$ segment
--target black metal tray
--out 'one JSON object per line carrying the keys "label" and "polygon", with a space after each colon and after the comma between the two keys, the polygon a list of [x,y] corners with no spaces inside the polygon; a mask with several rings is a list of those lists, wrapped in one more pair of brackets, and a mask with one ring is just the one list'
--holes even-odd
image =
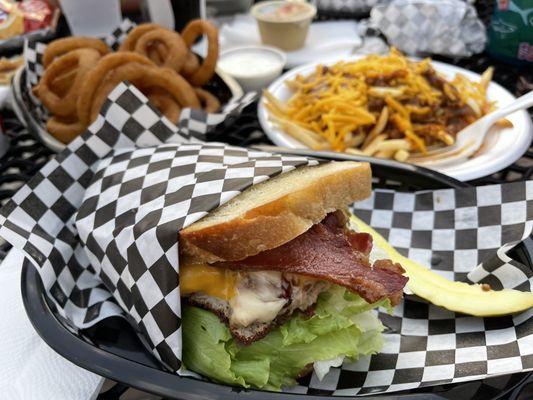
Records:
{"label": "black metal tray", "polygon": [[[74,332],[64,325],[45,295],[39,275],[33,266],[25,262],[22,273],[22,295],[26,311],[34,327],[43,340],[57,352],[78,366],[110,379],[135,388],[170,399],[191,400],[198,399],[228,399],[242,398],[252,400],[275,400],[282,399],[299,400],[308,399],[319,400],[332,399],[317,392],[309,395],[278,393],[242,389],[200,380],[190,377],[181,377],[164,370],[151,353],[147,351],[138,338],[133,328],[123,318],[109,318],[89,329],[79,332]],[[383,395],[366,396],[367,399],[392,400],[440,400],[451,399],[455,400],[524,399],[532,397],[522,397],[523,391],[529,391],[533,385],[533,373],[520,373],[464,383],[425,388]],[[387,187],[397,190],[409,191],[422,189],[457,188],[468,186],[466,184],[435,172],[412,166],[391,166],[391,162],[384,160],[372,160],[372,167],[375,187]],[[514,258],[533,268],[533,243],[530,238],[529,243],[519,245],[513,252]],[[113,393],[108,392],[104,396],[106,400],[119,399],[120,389]]]}

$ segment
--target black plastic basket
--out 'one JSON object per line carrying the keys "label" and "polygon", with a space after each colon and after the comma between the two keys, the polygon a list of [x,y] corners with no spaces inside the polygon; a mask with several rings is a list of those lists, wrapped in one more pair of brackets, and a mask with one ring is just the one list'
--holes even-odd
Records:
{"label": "black plastic basket", "polygon": [[[121,392],[129,386],[170,399],[233,399],[240,398],[253,400],[286,399],[293,400],[314,399],[319,400],[332,399],[317,392],[309,395],[278,393],[242,389],[214,383],[189,377],[181,377],[164,370],[161,365],[141,343],[132,327],[123,318],[109,318],[89,329],[76,333],[63,324],[44,293],[40,278],[35,268],[26,262],[23,268],[22,279],[22,295],[27,313],[34,327],[43,340],[57,352],[78,366],[120,383],[121,384],[99,398],[109,400],[118,400]],[[435,400],[453,399],[458,400],[466,399],[473,400],[506,399],[516,395],[528,382],[533,381],[533,373],[521,373],[465,383],[430,387],[406,392],[372,396],[367,399],[394,400],[416,400],[420,399]],[[372,168],[376,186],[410,191],[415,190],[464,187],[468,185],[443,175],[417,167],[407,166],[399,168],[388,161],[374,160]],[[513,254],[516,259],[533,268],[533,251],[523,244],[515,249]]]}

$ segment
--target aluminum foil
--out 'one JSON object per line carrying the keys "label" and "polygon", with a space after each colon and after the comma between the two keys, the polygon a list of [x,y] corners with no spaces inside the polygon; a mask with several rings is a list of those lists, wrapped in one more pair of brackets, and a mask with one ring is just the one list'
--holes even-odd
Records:
{"label": "aluminum foil", "polygon": [[380,30],[386,37],[391,45],[409,55],[426,54],[436,54],[450,56],[470,56],[483,51],[487,41],[486,28],[477,15],[475,8],[469,3],[459,0],[395,0],[387,4],[379,4],[372,9],[370,20],[372,26]]}

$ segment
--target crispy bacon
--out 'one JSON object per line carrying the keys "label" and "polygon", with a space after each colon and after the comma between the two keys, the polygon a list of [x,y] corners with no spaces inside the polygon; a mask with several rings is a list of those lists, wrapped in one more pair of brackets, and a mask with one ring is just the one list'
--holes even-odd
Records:
{"label": "crispy bacon", "polygon": [[372,236],[367,233],[356,233],[350,230],[346,230],[346,236],[351,246],[354,251],[358,251],[366,255],[369,255],[371,251],[373,243]]}
{"label": "crispy bacon", "polygon": [[372,245],[372,238],[367,233],[356,233],[346,228],[338,212],[329,214],[322,222],[313,226],[306,232],[280,247],[265,251],[240,261],[223,262],[215,263],[215,266],[239,270],[281,270],[285,272],[300,274],[329,281],[342,286],[361,295],[368,303],[373,303],[385,297],[389,298],[394,306],[401,300],[403,288],[409,279],[401,274],[405,272],[399,264],[395,264],[388,260],[377,260],[372,267],[367,257]]}
{"label": "crispy bacon", "polygon": [[373,240],[371,235],[367,233],[358,233],[353,231],[346,226],[348,218],[342,211],[338,210],[328,214],[321,222],[326,228],[336,235],[344,233],[353,250],[360,252],[368,256],[372,248]]}

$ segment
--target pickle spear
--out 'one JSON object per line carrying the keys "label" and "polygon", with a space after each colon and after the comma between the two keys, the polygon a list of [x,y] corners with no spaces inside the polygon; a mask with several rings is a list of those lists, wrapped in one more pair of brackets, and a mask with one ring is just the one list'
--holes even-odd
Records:
{"label": "pickle spear", "polygon": [[427,268],[401,255],[380,235],[374,230],[355,216],[352,216],[352,223],[356,225],[359,231],[370,233],[377,245],[387,252],[391,260],[401,264],[406,271],[406,275],[410,278],[407,285],[412,292],[422,298],[434,304],[453,311],[480,317],[498,316],[511,314],[526,310],[533,306],[533,293],[519,291],[511,289],[497,290],[491,290],[480,284],[469,284],[462,282],[450,281]]}

